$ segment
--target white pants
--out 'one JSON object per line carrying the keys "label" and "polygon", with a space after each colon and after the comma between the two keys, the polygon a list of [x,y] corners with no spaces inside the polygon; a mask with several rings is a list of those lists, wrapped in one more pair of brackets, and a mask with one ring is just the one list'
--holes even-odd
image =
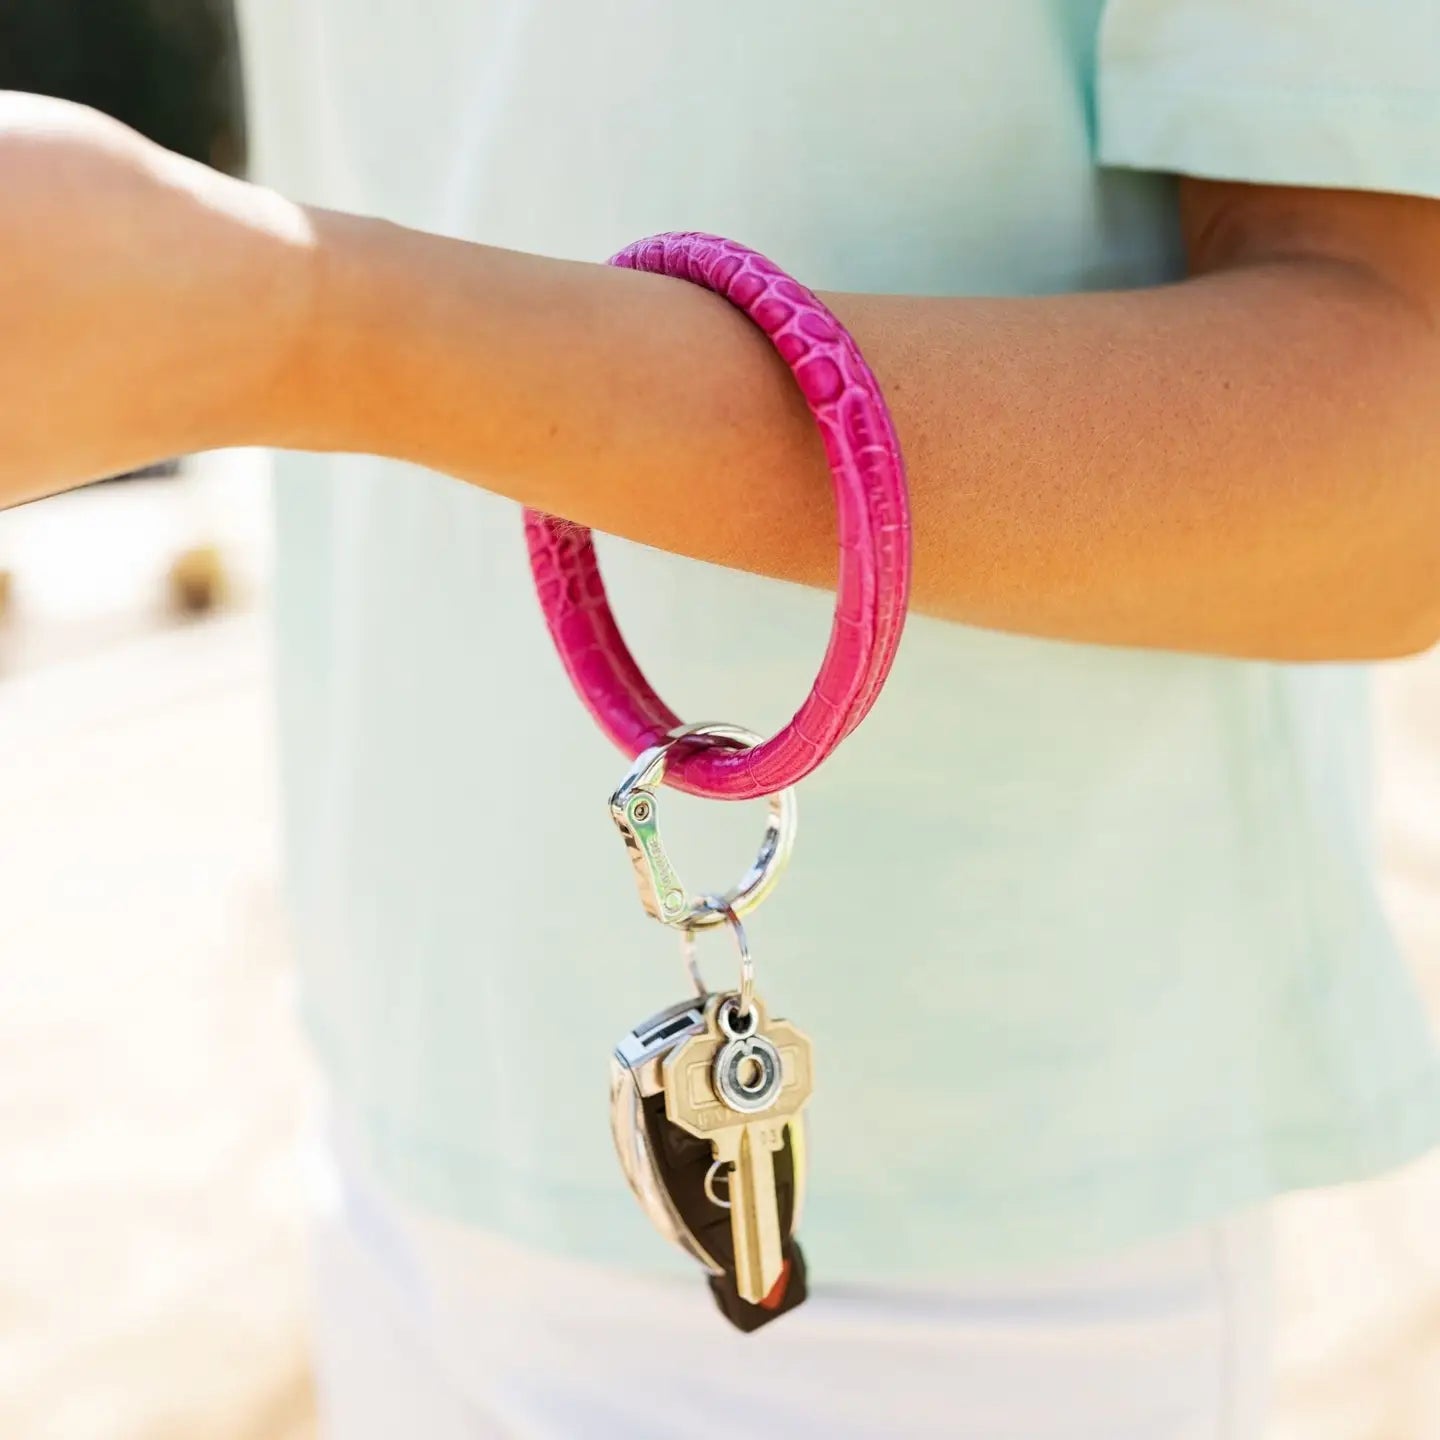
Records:
{"label": "white pants", "polygon": [[995,1284],[834,1288],[819,1275],[806,1304],[755,1335],[740,1335],[722,1321],[698,1272],[693,1282],[656,1280],[535,1254],[493,1236],[407,1210],[381,1191],[345,1146],[334,1146],[315,1221],[316,1353],[325,1440],[609,1440],[792,1440],[907,1440],[911,1437],[961,1437],[971,1440],[1250,1440],[1263,1432],[1269,1372],[1269,1215],[1255,1211],[1098,1262]]}

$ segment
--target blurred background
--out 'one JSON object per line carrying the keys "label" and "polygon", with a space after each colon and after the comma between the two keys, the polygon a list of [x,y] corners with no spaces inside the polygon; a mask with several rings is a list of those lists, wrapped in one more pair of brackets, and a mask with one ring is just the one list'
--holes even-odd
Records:
{"label": "blurred background", "polygon": [[[310,1181],[299,1158],[311,1086],[290,1005],[290,974],[279,894],[269,652],[269,463],[264,453],[232,452],[189,459],[0,515],[0,1181],[0,1437],[25,1440],[300,1440],[313,1435],[302,1220]],[[1290,1198],[1279,1206],[1279,1391],[1272,1440],[1437,1440],[1440,1422],[1440,1154],[1376,1184]],[[241,74],[228,0],[0,0],[0,88],[33,89],[96,103],[171,146],[239,174],[246,163]],[[1378,808],[1387,903],[1436,1021],[1440,1024],[1440,655],[1382,668],[1377,681]]]}

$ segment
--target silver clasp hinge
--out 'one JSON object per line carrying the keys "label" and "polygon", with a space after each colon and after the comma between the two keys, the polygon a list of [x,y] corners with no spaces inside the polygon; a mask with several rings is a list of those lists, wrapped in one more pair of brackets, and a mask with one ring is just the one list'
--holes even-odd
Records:
{"label": "silver clasp hinge", "polygon": [[756,859],[738,883],[723,894],[693,892],[683,884],[663,844],[658,823],[657,791],[663,783],[667,757],[678,742],[693,739],[713,740],[743,748],[760,742],[758,736],[742,727],[718,722],[676,728],[665,740],[641,753],[610,799],[610,813],[624,841],[633,866],[641,902],[647,913],[662,923],[689,930],[726,923],[726,909],[740,916],[753,910],[773,889],[793,849],[797,818],[794,788],[783,790],[769,797],[766,829]]}

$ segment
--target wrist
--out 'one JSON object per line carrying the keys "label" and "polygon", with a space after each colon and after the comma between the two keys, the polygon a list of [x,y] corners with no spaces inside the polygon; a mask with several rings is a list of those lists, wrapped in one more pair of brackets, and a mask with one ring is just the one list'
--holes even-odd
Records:
{"label": "wrist", "polygon": [[318,383],[317,338],[323,323],[323,242],[315,213],[270,191],[247,185],[244,196],[248,262],[246,282],[236,286],[229,322],[234,385],[218,402],[220,408],[213,421],[222,445],[264,445],[285,448],[339,448],[327,445],[331,426],[325,389]]}
{"label": "wrist", "polygon": [[406,269],[403,242],[410,232],[383,220],[314,208],[303,212],[311,243],[296,253],[303,317],[281,361],[270,399],[271,443],[297,449],[398,455],[394,433],[404,401],[403,357],[410,347],[406,337],[407,315],[413,315],[416,299],[409,291],[424,278]]}

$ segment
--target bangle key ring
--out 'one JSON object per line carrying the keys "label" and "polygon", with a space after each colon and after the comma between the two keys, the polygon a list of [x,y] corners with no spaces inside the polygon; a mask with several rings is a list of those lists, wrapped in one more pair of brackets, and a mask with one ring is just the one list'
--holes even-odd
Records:
{"label": "bangle key ring", "polygon": [[[611,1126],[618,1156],[631,1189],[660,1233],[703,1264],[718,1308],[739,1330],[754,1331],[805,1300],[805,1259],[795,1238],[806,1186],[805,1108],[815,1082],[811,1042],[799,1028],[773,1015],[757,990],[744,920],[772,891],[793,849],[797,819],[794,784],[817,767],[866,716],[888,676],[905,622],[910,580],[909,514],[903,462],[885,399],[853,339],[818,297],[755,252],[717,236],[680,232],[638,241],[609,263],[689,281],[721,296],[758,326],[789,368],[821,433],[836,500],[839,537],[838,584],[830,640],[813,687],[788,724],[768,739],[732,723],[683,724],[652,688],[626,645],[609,605],[589,530],[549,515],[527,510],[525,528],[532,572],[548,629],[576,691],[604,733],[633,760],[608,804],[625,844],[646,913],[678,933],[695,993],[632,1028],[614,1049],[611,1070]],[[767,821],[757,854],[741,878],[723,893],[691,889],[682,881],[661,836],[658,795],[664,785],[710,799],[768,799]],[[739,951],[739,981],[733,990],[710,990],[695,956],[699,931],[728,927]]]}
{"label": "bangle key ring", "polygon": [[[820,299],[761,255],[728,239],[688,231],[657,236],[633,243],[610,260],[614,266],[665,275],[709,289],[754,321],[790,370],[821,434],[838,516],[838,564],[835,611],[830,638],[812,689],[790,721],[772,737],[741,751],[702,747],[676,758],[667,778],[674,787],[708,798],[742,799],[768,795],[793,785],[819,765],[868,713],[891,670],[906,618],[911,570],[910,518],[903,460],[885,397],[854,340]],[[527,509],[524,525],[532,572],[548,628],[572,683],[597,723],[617,746],[632,756],[655,745],[682,723],[649,682],[629,649],[610,608],[589,529],[550,515]]]}

